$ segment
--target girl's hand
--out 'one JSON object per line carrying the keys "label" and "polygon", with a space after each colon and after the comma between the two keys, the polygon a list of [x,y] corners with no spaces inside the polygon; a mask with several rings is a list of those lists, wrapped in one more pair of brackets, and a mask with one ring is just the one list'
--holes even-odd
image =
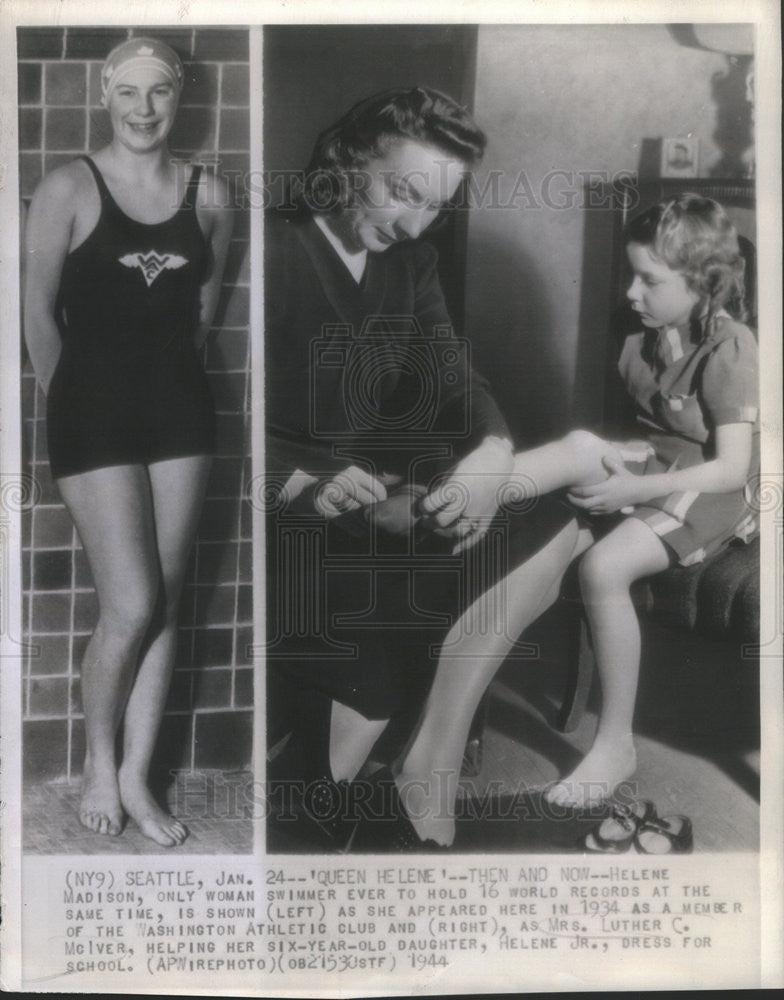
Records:
{"label": "girl's hand", "polygon": [[591,486],[575,487],[568,495],[570,502],[580,509],[592,514],[609,514],[620,510],[625,512],[634,505],[650,498],[646,486],[646,477],[630,472],[620,461],[607,456],[602,462],[609,474],[608,478],[602,482]]}

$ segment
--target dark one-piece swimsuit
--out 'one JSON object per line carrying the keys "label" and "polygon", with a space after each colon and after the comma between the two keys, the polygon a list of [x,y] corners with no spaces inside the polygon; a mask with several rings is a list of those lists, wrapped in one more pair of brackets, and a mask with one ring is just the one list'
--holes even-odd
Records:
{"label": "dark one-piece swimsuit", "polygon": [[52,475],[57,478],[113,465],[148,463],[172,458],[213,453],[215,433],[214,407],[207,380],[193,342],[199,317],[200,289],[207,269],[208,248],[197,219],[195,205],[201,167],[194,167],[181,205],[174,215],[161,223],[147,224],[131,219],[118,207],[93,161],[85,156],[100,194],[101,210],[97,225],[84,242],[66,256],[55,310],[63,347],[47,398],[47,435]]}

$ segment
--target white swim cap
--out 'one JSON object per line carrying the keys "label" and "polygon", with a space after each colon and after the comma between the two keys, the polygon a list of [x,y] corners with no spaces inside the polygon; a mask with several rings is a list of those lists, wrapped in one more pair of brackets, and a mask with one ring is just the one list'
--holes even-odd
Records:
{"label": "white swim cap", "polygon": [[166,44],[153,38],[141,37],[128,40],[115,47],[109,54],[102,69],[101,76],[102,96],[105,101],[113,90],[128,73],[138,68],[154,68],[164,74],[174,86],[178,95],[182,88],[184,75],[181,61],[176,52]]}

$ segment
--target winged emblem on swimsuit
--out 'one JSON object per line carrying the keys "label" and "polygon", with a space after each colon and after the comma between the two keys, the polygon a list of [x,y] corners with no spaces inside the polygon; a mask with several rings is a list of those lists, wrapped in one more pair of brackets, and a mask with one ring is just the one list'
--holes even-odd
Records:
{"label": "winged emblem on swimsuit", "polygon": [[120,263],[127,267],[140,269],[149,288],[155,280],[164,270],[177,269],[188,263],[187,259],[179,255],[166,253],[162,254],[151,250],[148,254],[139,252],[125,255],[118,259]]}

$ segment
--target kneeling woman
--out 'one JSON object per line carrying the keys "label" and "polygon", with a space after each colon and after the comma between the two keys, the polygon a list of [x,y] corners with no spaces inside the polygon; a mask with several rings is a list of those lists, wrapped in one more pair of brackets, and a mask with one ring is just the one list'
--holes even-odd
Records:
{"label": "kneeling woman", "polygon": [[[102,70],[102,99],[111,120],[112,140],[91,157],[83,156],[45,176],[35,193],[28,218],[25,330],[29,354],[46,397],[50,468],[80,535],[91,568],[99,602],[99,620],[84,657],[80,678],[87,741],[79,819],[88,829],[101,834],[119,835],[127,813],[147,836],[161,846],[176,846],[187,837],[186,827],[159,807],[148,788],[148,771],[163,712],[175,654],[179,597],[204,495],[214,444],[214,407],[197,352],[206,337],[216,307],[231,230],[226,192],[221,183],[185,162],[172,159],[167,146],[183,82],[183,69],[176,52],[155,39],[133,38],[111,51]],[[114,743],[123,721],[123,752],[118,766]]]}

